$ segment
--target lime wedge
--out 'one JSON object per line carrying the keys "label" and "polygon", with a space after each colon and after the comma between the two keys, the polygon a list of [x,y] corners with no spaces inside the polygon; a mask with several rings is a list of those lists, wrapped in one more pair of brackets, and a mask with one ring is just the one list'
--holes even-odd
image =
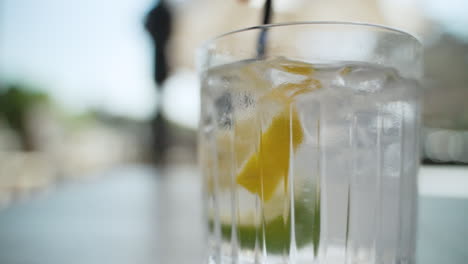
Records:
{"label": "lime wedge", "polygon": [[[254,249],[256,245],[261,249],[264,242],[268,253],[277,253],[288,252],[291,242],[292,235],[291,232],[291,217],[285,221],[282,216],[278,216],[262,226],[242,225],[237,226],[239,244],[242,249]],[[310,205],[303,202],[296,202],[295,209],[295,221],[294,225],[295,241],[297,248],[301,248],[312,243],[314,254],[317,254],[320,236],[320,202],[318,201],[314,205]],[[227,224],[221,224],[221,233],[224,240],[231,241],[232,226]],[[214,225],[210,221],[210,226]]]}

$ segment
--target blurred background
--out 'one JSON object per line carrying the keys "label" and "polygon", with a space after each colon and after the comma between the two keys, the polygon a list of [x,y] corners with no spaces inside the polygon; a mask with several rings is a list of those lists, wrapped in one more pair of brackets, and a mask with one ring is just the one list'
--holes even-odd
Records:
{"label": "blurred background", "polygon": [[[206,40],[223,32],[260,24],[263,0],[86,0],[78,1],[56,0],[0,0],[0,263],[196,263],[202,256],[200,240],[202,230],[194,228],[200,221],[200,185],[196,168],[196,133],[199,111],[199,87],[196,68],[196,49]],[[468,7],[467,0],[275,0],[273,21],[340,20],[374,23],[397,27],[416,35],[425,46],[424,115],[424,128],[422,136],[423,164],[420,177],[421,211],[418,263],[466,263],[468,255],[468,120],[468,17],[464,14]]]}

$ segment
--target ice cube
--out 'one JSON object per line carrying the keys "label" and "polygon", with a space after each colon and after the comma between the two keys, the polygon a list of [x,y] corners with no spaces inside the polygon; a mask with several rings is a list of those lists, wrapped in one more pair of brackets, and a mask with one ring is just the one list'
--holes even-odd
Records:
{"label": "ice cube", "polygon": [[395,70],[389,68],[361,65],[355,65],[351,66],[347,66],[341,69],[337,75],[335,80],[333,81],[333,85],[350,89],[356,92],[365,93],[373,93],[380,92],[383,88],[388,86],[392,83],[397,81],[398,76]]}
{"label": "ice cube", "polygon": [[282,57],[278,57],[269,61],[267,64],[269,66],[269,70],[267,72],[271,82],[274,87],[287,83],[294,83],[298,84],[310,78],[315,71],[312,65],[302,62],[289,60]]}

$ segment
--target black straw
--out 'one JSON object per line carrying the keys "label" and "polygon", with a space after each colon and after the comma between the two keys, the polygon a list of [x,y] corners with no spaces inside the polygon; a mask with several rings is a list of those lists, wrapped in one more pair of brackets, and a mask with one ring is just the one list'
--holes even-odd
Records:
{"label": "black straw", "polygon": [[[257,48],[257,54],[258,58],[263,58],[265,55],[266,46],[267,34],[267,29],[265,28],[263,29],[262,29],[258,39]],[[272,15],[272,0],[266,0],[264,7],[263,19],[262,24],[270,24]]]}
{"label": "black straw", "polygon": [[264,7],[263,25],[264,24],[269,24],[271,20],[272,6],[272,0],[266,0]]}

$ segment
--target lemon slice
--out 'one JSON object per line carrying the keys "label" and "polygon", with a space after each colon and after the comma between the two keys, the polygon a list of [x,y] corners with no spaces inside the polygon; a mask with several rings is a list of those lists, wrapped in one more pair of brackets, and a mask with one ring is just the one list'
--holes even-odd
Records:
{"label": "lemon slice", "polygon": [[296,61],[292,61],[287,59],[283,57],[279,57],[271,62],[272,67],[280,70],[285,72],[299,75],[308,76],[314,74],[315,70],[310,64],[304,62]]}
{"label": "lemon slice", "polygon": [[261,136],[261,140],[258,152],[253,154],[237,176],[236,182],[248,190],[252,193],[259,195],[264,201],[268,201],[272,196],[281,180],[286,180],[289,168],[290,146],[291,140],[294,150],[303,141],[303,134],[302,127],[299,120],[297,112],[292,106],[291,108],[285,107],[279,114],[275,116],[271,122],[270,127]]}
{"label": "lemon slice", "polygon": [[[260,100],[265,102],[272,101],[281,105],[281,109],[272,119],[268,128],[262,133],[258,150],[251,156],[237,175],[236,182],[252,193],[257,195],[264,201],[269,201],[282,180],[286,189],[287,185],[287,178],[289,167],[290,152],[297,149],[304,137],[303,130],[297,111],[293,103],[294,99],[297,95],[315,90],[321,88],[320,81],[310,78],[308,78],[303,81],[298,83],[289,83],[283,84],[273,90]],[[295,66],[291,64],[287,65],[282,65],[283,70],[291,73],[307,75],[311,75],[314,71],[310,65],[302,64]]]}

